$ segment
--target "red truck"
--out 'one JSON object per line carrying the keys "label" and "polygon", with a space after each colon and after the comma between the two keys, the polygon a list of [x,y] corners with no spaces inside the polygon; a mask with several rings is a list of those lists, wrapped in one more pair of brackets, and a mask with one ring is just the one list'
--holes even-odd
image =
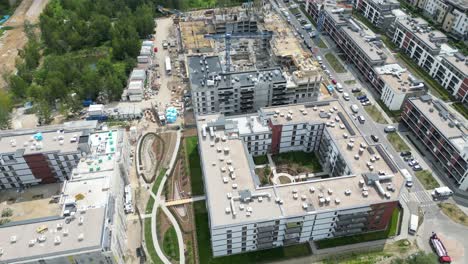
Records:
{"label": "red truck", "polygon": [[442,263],[451,263],[451,259],[444,245],[441,240],[437,237],[436,233],[432,233],[432,235],[429,240],[431,246],[436,253],[439,258],[439,262]]}

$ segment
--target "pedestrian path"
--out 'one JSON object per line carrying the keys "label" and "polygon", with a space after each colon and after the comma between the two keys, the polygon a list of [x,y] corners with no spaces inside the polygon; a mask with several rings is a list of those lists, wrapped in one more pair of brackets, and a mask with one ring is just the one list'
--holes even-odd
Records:
{"label": "pedestrian path", "polygon": [[409,192],[402,192],[401,197],[404,202],[408,202],[410,201],[417,202],[422,207],[427,207],[435,205],[435,203],[432,198],[430,191],[422,190],[423,191]]}

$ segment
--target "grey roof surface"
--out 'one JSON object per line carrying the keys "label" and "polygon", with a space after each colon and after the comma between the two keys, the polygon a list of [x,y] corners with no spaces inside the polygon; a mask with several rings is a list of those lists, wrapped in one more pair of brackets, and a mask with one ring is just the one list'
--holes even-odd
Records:
{"label": "grey roof surface", "polygon": [[[5,261],[9,263],[17,261],[35,259],[41,259],[47,256],[54,256],[62,254],[73,255],[73,252],[77,252],[84,250],[100,249],[103,232],[105,213],[105,208],[94,209],[88,210],[83,214],[78,213],[76,219],[67,224],[64,219],[61,219],[39,223],[32,223],[3,228],[0,228],[0,247],[3,249],[3,253],[0,257],[0,263]],[[37,233],[36,229],[44,225],[49,229],[42,234]],[[38,242],[37,239],[42,235],[46,238],[45,242]],[[10,242],[11,236],[16,236],[16,242]],[[29,246],[30,239],[36,241],[33,246]],[[81,233],[85,237],[80,242],[78,237]],[[79,223],[79,216],[83,216],[83,224]],[[63,224],[62,229],[57,230],[57,224]],[[56,236],[60,238],[60,243],[55,243]],[[65,230],[69,231],[67,235],[63,234]]]}
{"label": "grey roof surface", "polygon": [[399,20],[397,22],[419,39],[426,45],[432,49],[441,49],[436,45],[436,41],[441,43],[446,42],[447,38],[445,34],[440,31],[436,30],[427,30],[428,22],[421,18],[413,18],[407,17],[409,18]]}
{"label": "grey roof surface", "polygon": [[[196,92],[198,90],[203,91],[205,90],[232,87],[237,84],[241,87],[248,86],[253,86],[257,83],[266,83],[287,82],[280,68],[266,69],[247,71],[223,73],[220,64],[219,56],[211,56],[207,57],[202,61],[203,56],[190,56],[188,59],[189,77],[192,90]],[[208,85],[209,80],[213,81],[213,85]],[[208,65],[208,71],[206,70]]]}
{"label": "grey roof surface", "polygon": [[[465,119],[457,118],[459,122],[463,125],[459,127],[449,124],[451,123],[451,119],[454,120],[453,118],[444,118],[450,115],[454,116],[458,116],[440,101],[435,102],[432,98],[428,100],[421,100],[429,96],[424,97],[416,98],[410,98],[411,101],[416,107],[426,118],[426,120],[433,124],[439,131],[444,136],[449,139],[460,138],[464,138],[467,134],[468,130],[464,127],[466,126]],[[440,104],[443,108],[439,107]]]}

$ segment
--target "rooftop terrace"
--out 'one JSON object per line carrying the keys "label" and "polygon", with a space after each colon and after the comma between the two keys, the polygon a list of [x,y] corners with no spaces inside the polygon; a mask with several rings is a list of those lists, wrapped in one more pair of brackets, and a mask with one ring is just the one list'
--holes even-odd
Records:
{"label": "rooftop terrace", "polygon": [[424,89],[424,84],[422,80],[417,79],[404,68],[403,68],[398,64],[388,64],[383,66],[375,68],[381,79],[396,93],[404,94],[413,92],[417,90],[421,90]]}

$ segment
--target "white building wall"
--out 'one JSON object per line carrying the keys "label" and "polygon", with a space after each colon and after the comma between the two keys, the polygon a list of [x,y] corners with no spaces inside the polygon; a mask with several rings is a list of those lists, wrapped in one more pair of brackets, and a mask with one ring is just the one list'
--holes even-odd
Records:
{"label": "white building wall", "polygon": [[381,99],[386,106],[391,110],[397,110],[401,109],[401,107],[405,99],[405,94],[399,93],[395,93],[395,91],[390,87],[386,84],[382,90]]}

